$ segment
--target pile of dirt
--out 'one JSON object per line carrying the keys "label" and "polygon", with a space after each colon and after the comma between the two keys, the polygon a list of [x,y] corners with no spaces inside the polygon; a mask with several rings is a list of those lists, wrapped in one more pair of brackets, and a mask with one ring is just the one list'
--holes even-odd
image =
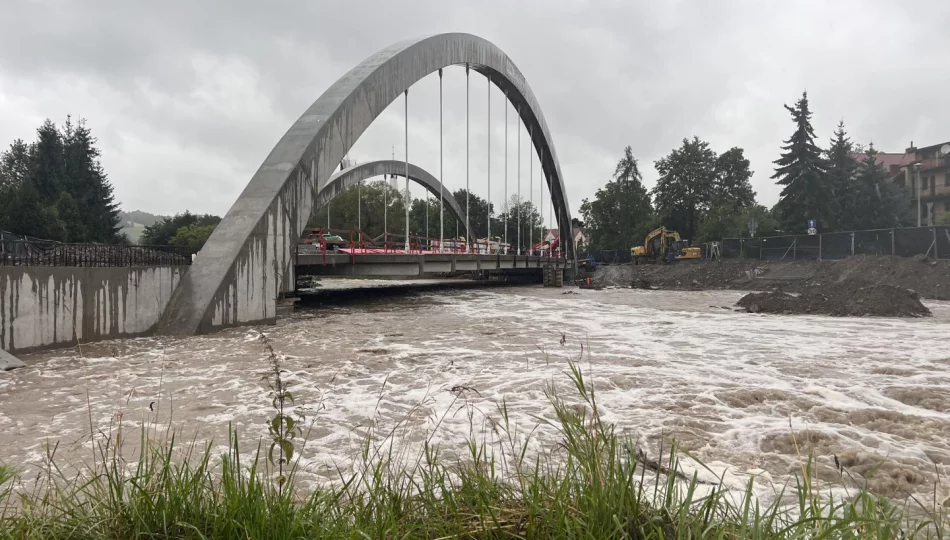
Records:
{"label": "pile of dirt", "polygon": [[805,314],[841,316],[918,317],[931,315],[930,310],[922,304],[918,295],[912,290],[891,285],[877,285],[853,286],[839,285],[823,287],[796,295],[777,291],[746,294],[737,304],[751,313]]}
{"label": "pile of dirt", "polygon": [[937,261],[918,257],[878,256],[861,255],[838,261],[825,261],[817,263],[815,273],[801,285],[805,287],[821,287],[834,283],[848,283],[854,281],[867,284],[887,284],[914,290],[923,298],[950,300],[950,261],[946,260]]}

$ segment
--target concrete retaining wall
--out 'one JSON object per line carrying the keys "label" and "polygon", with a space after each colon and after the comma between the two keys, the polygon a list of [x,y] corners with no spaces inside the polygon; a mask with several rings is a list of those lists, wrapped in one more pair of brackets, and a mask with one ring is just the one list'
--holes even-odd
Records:
{"label": "concrete retaining wall", "polygon": [[15,267],[0,267],[0,349],[12,352],[22,352],[88,342],[119,337],[148,334],[157,324],[173,292],[188,266],[125,268]]}

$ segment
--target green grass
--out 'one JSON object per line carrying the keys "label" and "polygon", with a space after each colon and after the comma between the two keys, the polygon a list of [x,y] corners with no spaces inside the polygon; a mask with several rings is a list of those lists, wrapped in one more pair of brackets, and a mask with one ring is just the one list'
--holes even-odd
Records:
{"label": "green grass", "polygon": [[98,441],[95,462],[80,474],[67,474],[57,467],[53,446],[43,475],[26,479],[16,477],[8,467],[0,467],[0,538],[58,539],[63,538],[227,538],[231,539],[336,538],[654,538],[942,538],[947,528],[946,516],[932,509],[929,515],[921,510],[913,522],[905,517],[907,509],[860,490],[841,500],[813,487],[811,461],[803,457],[801,475],[768,505],[760,505],[752,495],[751,479],[745,494],[667,474],[654,474],[654,470],[677,471],[679,453],[674,446],[662,452],[662,464],[642,459],[635,441],[620,436],[611,425],[601,422],[593,388],[573,363],[570,375],[583,408],[569,403],[549,386],[548,396],[554,407],[560,443],[538,457],[529,459],[527,445],[519,446],[509,428],[507,406],[499,403],[498,438],[509,441],[505,461],[496,461],[488,446],[471,440],[464,456],[449,458],[431,444],[409,464],[392,445],[364,443],[358,471],[316,491],[300,488],[296,472],[291,470],[281,491],[260,443],[250,462],[243,458],[237,434],[232,432],[225,455],[213,455],[210,444],[151,439],[145,427],[138,443],[143,450],[136,464],[123,460],[120,434]]}
{"label": "green grass", "polygon": [[131,226],[124,226],[120,231],[121,234],[126,234],[129,238],[131,242],[137,244],[141,236],[145,229],[145,225],[135,223]]}

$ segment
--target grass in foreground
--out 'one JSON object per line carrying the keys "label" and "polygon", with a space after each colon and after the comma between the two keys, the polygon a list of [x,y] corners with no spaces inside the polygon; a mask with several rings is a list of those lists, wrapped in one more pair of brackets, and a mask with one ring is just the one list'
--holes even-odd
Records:
{"label": "grass in foreground", "polygon": [[[318,490],[306,492],[297,485],[294,466],[276,472],[260,446],[251,462],[243,460],[237,435],[232,433],[224,456],[212,456],[211,445],[186,444],[183,455],[174,439],[161,443],[151,442],[143,429],[141,459],[132,467],[122,458],[120,444],[101,442],[94,467],[76,476],[63,474],[52,459],[31,492],[12,488],[18,481],[9,468],[0,467],[0,538],[194,538],[273,539],[300,538],[881,538],[942,537],[946,524],[943,515],[910,524],[901,509],[864,491],[843,500],[816,493],[811,484],[809,463],[803,463],[803,475],[788,490],[797,495],[798,504],[789,509],[776,502],[763,507],[751,496],[752,482],[744,495],[661,472],[678,470],[676,450],[667,452],[663,462],[647,465],[636,445],[600,421],[594,391],[574,364],[570,375],[584,406],[571,405],[551,390],[548,395],[555,409],[561,441],[555,450],[529,461],[526,446],[510,448],[517,459],[497,462],[488,446],[470,441],[465,459],[447,459],[430,446],[410,465],[365,443],[359,472]],[[499,405],[502,437],[508,425],[507,408]]]}

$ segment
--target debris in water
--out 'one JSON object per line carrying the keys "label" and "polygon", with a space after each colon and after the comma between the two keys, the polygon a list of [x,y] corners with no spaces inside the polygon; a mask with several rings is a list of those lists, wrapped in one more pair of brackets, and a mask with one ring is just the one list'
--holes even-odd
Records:
{"label": "debris in water", "polygon": [[451,388],[451,392],[461,395],[464,392],[473,392],[479,396],[481,396],[480,392],[474,388],[462,385],[456,385]]}
{"label": "debris in water", "polygon": [[0,350],[0,371],[4,371],[26,366],[23,362],[9,353],[1,349]]}
{"label": "debris in water", "polygon": [[646,279],[638,278],[633,280],[631,284],[631,288],[638,289],[651,289],[650,283]]}

